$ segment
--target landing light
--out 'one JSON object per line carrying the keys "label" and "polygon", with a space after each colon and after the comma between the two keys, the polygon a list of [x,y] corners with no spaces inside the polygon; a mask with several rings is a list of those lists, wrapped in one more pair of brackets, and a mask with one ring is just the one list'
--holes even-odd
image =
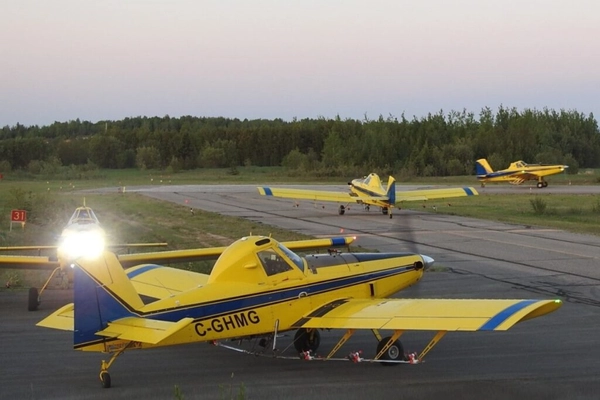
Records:
{"label": "landing light", "polygon": [[69,260],[74,260],[78,258],[83,257],[92,259],[100,256],[104,249],[105,245],[103,236],[95,232],[81,232],[67,236],[59,247],[59,252],[63,253]]}

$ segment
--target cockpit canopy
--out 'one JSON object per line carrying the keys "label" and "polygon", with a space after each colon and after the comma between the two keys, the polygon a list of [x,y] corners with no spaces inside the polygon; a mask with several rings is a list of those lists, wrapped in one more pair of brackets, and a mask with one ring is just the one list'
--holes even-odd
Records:
{"label": "cockpit canopy", "polygon": [[375,188],[381,192],[385,191],[382,185],[380,178],[377,174],[373,173],[371,173],[366,177],[362,180],[362,184],[371,188]]}
{"label": "cockpit canopy", "polygon": [[73,214],[69,220],[67,225],[74,224],[87,224],[85,223],[94,224],[99,224],[99,221],[95,215],[92,209],[88,207],[78,207]]}
{"label": "cockpit canopy", "polygon": [[304,260],[299,256],[274,239],[260,236],[251,236],[242,238],[231,245],[222,253],[215,265],[207,283],[219,281],[240,282],[261,284],[293,279],[302,279],[304,275]]}

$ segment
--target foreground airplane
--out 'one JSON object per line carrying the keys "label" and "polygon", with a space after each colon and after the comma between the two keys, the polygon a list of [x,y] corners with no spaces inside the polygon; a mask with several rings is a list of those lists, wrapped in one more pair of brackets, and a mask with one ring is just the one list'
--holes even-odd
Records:
{"label": "foreground airplane", "polygon": [[351,185],[348,192],[339,192],[301,189],[291,189],[267,187],[257,187],[261,195],[277,197],[319,201],[328,201],[341,203],[338,210],[339,215],[344,215],[348,204],[353,203],[363,204],[368,211],[371,205],[380,207],[383,214],[392,218],[392,209],[399,203],[406,201],[423,201],[435,199],[478,195],[477,191],[471,187],[439,189],[431,189],[404,191],[396,191],[395,180],[391,175],[388,180],[387,188],[383,187],[380,177],[376,173],[372,173],[363,179],[355,179],[347,184]]}
{"label": "foreground airplane", "polygon": [[543,188],[549,186],[543,177],[556,174],[564,172],[568,167],[567,165],[527,164],[522,161],[517,161],[510,164],[509,168],[498,171],[494,171],[486,159],[480,159],[476,161],[476,170],[477,178],[481,183],[483,188],[487,182],[509,182],[513,184],[519,185],[528,180],[537,180],[537,188]]}
{"label": "foreground airplane", "polygon": [[166,246],[166,243],[144,243],[113,245],[105,245],[106,233],[92,209],[84,205],[75,210],[62,232],[57,246],[22,246],[0,247],[0,251],[29,251],[36,250],[40,252],[44,250],[56,251],[56,257],[40,256],[28,256],[8,255],[0,256],[0,268],[33,269],[42,269],[53,271],[40,290],[34,287],[29,289],[28,310],[33,311],[37,309],[40,303],[41,295],[55,275],[60,272],[70,272],[70,267],[75,260],[82,256],[97,257],[104,251],[105,247],[116,248],[132,248]]}
{"label": "foreground airplane", "polygon": [[[418,282],[422,278],[424,270],[433,264],[433,258],[413,253],[348,253],[332,252],[301,257],[289,248],[310,249],[326,239],[283,244],[269,237],[249,236],[235,242],[227,248],[203,249],[205,256],[219,256],[210,275],[175,269],[152,264],[125,269],[114,254],[105,251],[98,259],[79,258],[75,264],[74,303],[66,305],[38,323],[39,326],[73,331],[74,349],[110,353],[109,361],[102,360],[99,377],[104,388],[112,386],[108,369],[123,351],[196,342],[208,342],[247,353],[260,354],[218,342],[224,340],[252,339],[265,349],[272,348],[275,358],[288,358],[275,347],[279,333],[296,330],[293,345],[302,359],[368,361],[391,365],[401,363],[419,363],[431,348],[449,331],[504,331],[521,321],[544,315],[561,307],[561,300],[404,299],[387,297]],[[359,329],[371,329],[378,341],[375,357],[364,359],[360,352],[354,352],[347,358],[334,358],[335,352]],[[420,354],[407,357],[398,338],[407,330],[437,331],[436,335]],[[315,355],[320,344],[320,329],[345,329],[345,333],[324,359]],[[354,238],[335,238],[329,244],[350,244]],[[383,338],[379,330],[393,331]]]}

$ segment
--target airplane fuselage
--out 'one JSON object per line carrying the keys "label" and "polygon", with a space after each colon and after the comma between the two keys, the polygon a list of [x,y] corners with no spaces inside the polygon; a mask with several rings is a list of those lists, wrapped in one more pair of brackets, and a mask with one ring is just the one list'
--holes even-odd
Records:
{"label": "airplane fuselage", "polygon": [[[421,256],[412,254],[392,254],[366,253],[358,254],[317,255],[306,257],[304,272],[293,280],[283,277],[278,280],[253,283],[225,282],[214,282],[181,294],[147,304],[135,315],[161,320],[174,322],[186,318],[194,318],[193,323],[157,345],[139,344],[133,347],[150,347],[236,338],[269,334],[276,330],[285,331],[297,328],[302,317],[321,306],[343,298],[384,298],[416,283],[422,278],[424,264]],[[114,351],[130,342],[120,340],[107,342],[94,340],[77,348],[88,351]]]}

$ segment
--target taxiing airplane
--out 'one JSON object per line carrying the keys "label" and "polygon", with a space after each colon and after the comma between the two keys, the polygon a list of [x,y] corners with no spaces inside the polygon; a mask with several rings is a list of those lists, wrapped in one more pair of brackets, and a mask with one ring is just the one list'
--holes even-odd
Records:
{"label": "taxiing airplane", "polygon": [[0,251],[36,251],[40,252],[45,250],[56,251],[56,257],[50,256],[32,256],[6,255],[0,256],[0,268],[31,269],[51,270],[52,272],[40,290],[34,287],[29,289],[28,310],[33,311],[37,309],[40,303],[41,295],[52,279],[57,273],[70,271],[69,267],[78,258],[82,256],[91,257],[97,257],[104,251],[107,246],[111,248],[133,248],[166,246],[166,243],[143,243],[112,245],[105,245],[106,234],[92,208],[85,206],[76,208],[61,234],[58,245],[54,246],[22,246],[0,247]]}
{"label": "taxiing airplane", "polygon": [[477,178],[481,183],[483,188],[487,182],[504,182],[508,181],[512,184],[519,185],[528,180],[537,180],[537,188],[543,188],[549,186],[543,177],[556,174],[564,172],[569,167],[566,165],[532,164],[528,164],[522,161],[517,161],[510,164],[509,168],[498,171],[494,171],[486,159],[480,159],[476,161],[476,170]]}
{"label": "taxiing airplane", "polygon": [[[449,331],[504,331],[519,322],[550,313],[561,306],[561,300],[404,299],[387,297],[418,282],[435,260],[423,255],[410,253],[354,253],[336,252],[299,256],[290,247],[309,249],[324,241],[341,244],[352,243],[353,237],[294,242],[287,245],[269,237],[249,236],[236,241],[227,248],[203,249],[205,256],[219,256],[210,275],[147,264],[125,269],[114,254],[106,252],[96,259],[82,257],[74,263],[74,303],[66,305],[38,323],[39,326],[73,331],[74,349],[110,353],[109,361],[102,360],[99,377],[103,388],[111,387],[110,365],[125,351],[196,342],[205,342],[252,354],[288,358],[276,348],[279,333],[295,330],[293,346],[302,359],[369,361],[389,365],[421,362],[430,349]],[[371,329],[378,341],[375,356],[366,360],[359,351],[342,358],[333,357],[342,345],[359,329]],[[420,354],[406,357],[399,336],[408,330],[437,331],[436,335]],[[316,356],[322,329],[344,329],[345,333],[325,358]],[[219,341],[254,339],[265,351],[248,351]],[[383,337],[379,330],[392,331]]]}
{"label": "taxiing airplane", "polygon": [[339,215],[344,215],[349,203],[356,203],[364,205],[365,209],[369,210],[370,206],[377,206],[381,208],[381,213],[392,218],[392,209],[399,203],[407,201],[423,201],[435,199],[478,195],[477,191],[471,187],[415,190],[405,191],[396,191],[395,180],[391,175],[388,180],[387,188],[383,187],[380,177],[375,172],[362,179],[355,179],[349,183],[350,192],[341,192],[314,190],[265,187],[257,187],[260,195],[286,198],[344,203],[339,205],[338,211]]}

